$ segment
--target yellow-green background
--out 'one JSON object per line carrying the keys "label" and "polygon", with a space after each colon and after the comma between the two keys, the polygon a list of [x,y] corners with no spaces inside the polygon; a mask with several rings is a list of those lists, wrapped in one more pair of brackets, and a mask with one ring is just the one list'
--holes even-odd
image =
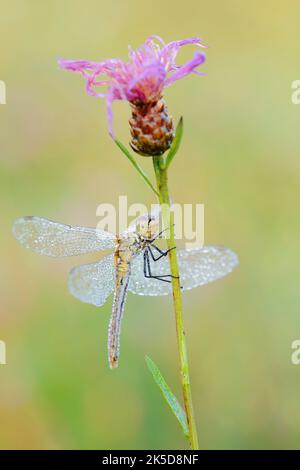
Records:
{"label": "yellow-green background", "polygon": [[[225,244],[240,255],[240,267],[230,277],[183,295],[195,409],[201,448],[299,448],[300,430],[300,366],[291,365],[291,341],[300,338],[300,298],[299,149],[300,107],[291,103],[291,82],[300,78],[299,41],[300,2],[291,0],[138,1],[0,0],[0,78],[7,84],[7,105],[0,105],[0,195],[1,297],[0,338],[7,343],[7,366],[0,366],[0,448],[63,448],[181,448],[185,445],[178,424],[164,402],[144,363],[145,353],[156,361],[172,388],[180,397],[175,329],[170,299],[141,298],[129,295],[123,324],[120,369],[111,372],[107,367],[106,340],[111,301],[101,309],[78,302],[68,294],[66,282],[70,266],[97,259],[97,255],[56,261],[24,251],[11,236],[11,224],[17,216],[34,214],[73,224],[96,225],[95,207],[101,202],[116,203],[119,195],[127,194],[130,202],[153,203],[152,195],[108,137],[104,102],[85,95],[82,77],[59,70],[56,61],[58,57],[98,60],[114,56],[126,59],[128,43],[137,48],[149,34],[160,34],[166,41],[200,35],[208,45],[205,77],[190,76],[165,92],[169,108],[175,119],[184,114],[185,124],[184,142],[170,173],[172,195],[178,203],[205,203],[205,243]],[[118,137],[128,142],[128,104],[114,104],[115,126]],[[192,46],[178,57],[183,61],[193,54]],[[140,162],[151,172],[150,160],[140,158]]]}

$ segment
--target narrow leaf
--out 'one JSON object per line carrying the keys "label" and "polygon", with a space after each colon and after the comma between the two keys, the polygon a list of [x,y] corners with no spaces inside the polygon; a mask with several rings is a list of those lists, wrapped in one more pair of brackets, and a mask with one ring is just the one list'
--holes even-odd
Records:
{"label": "narrow leaf", "polygon": [[168,168],[174,157],[179,149],[183,134],[183,118],[181,117],[178,124],[176,129],[175,136],[171,145],[171,147],[166,157],[165,166],[165,168]]}
{"label": "narrow leaf", "polygon": [[189,433],[186,415],[183,409],[175,396],[172,392],[167,384],[164,379],[155,363],[154,363],[150,357],[146,356],[145,359],[148,367],[156,383],[160,389],[165,399],[182,427],[184,433],[187,438]]}
{"label": "narrow leaf", "polygon": [[128,150],[121,142],[116,139],[115,138],[115,143],[129,160],[147,184],[158,197],[160,195],[159,194],[145,173],[138,163],[137,163],[135,159]]}

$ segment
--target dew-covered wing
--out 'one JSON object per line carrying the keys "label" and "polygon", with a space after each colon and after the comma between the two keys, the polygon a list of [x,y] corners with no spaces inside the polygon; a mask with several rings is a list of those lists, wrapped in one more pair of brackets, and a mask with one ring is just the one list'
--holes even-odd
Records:
{"label": "dew-covered wing", "polygon": [[108,297],[113,291],[115,284],[115,276],[114,255],[112,254],[105,257],[99,262],[74,267],[70,272],[68,282],[68,287],[71,294],[78,299],[83,302],[95,305],[96,306],[102,306],[106,301]]}
{"label": "dew-covered wing", "polygon": [[[228,248],[220,246],[204,246],[206,247],[187,250],[178,250],[178,258],[180,274],[180,280],[183,290],[189,290],[216,280],[223,277],[232,271],[238,264],[238,258],[236,254]],[[132,261],[131,268],[131,275],[129,285],[129,291],[139,295],[157,296],[162,295],[167,295],[172,292],[171,285],[165,282],[155,279],[151,279],[145,278],[144,273],[143,256],[140,255]],[[156,262],[151,261],[151,268],[152,274],[157,276],[170,274],[169,259],[165,257]]]}
{"label": "dew-covered wing", "polygon": [[44,218],[33,216],[27,216],[16,220],[13,227],[13,233],[16,239],[25,247],[40,254],[53,257],[61,257],[70,256],[110,249],[115,248],[115,236],[108,232],[97,229],[67,225],[52,221]]}

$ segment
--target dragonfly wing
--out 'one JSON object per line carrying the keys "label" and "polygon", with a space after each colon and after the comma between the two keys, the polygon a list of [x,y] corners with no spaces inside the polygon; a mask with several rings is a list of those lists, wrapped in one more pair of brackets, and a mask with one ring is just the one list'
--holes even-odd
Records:
{"label": "dragonfly wing", "polygon": [[[180,275],[180,280],[183,290],[189,290],[216,280],[223,277],[232,271],[238,264],[238,258],[236,254],[228,248],[220,246],[204,246],[206,247],[187,250],[178,250],[178,259]],[[172,292],[170,284],[156,279],[149,279],[144,277],[143,255],[139,255],[132,262],[131,276],[129,286],[130,291],[139,295],[157,296],[170,294]],[[156,262],[151,261],[151,266],[152,274],[156,276],[170,274],[169,258],[165,257]]]}
{"label": "dragonfly wing", "polygon": [[83,302],[95,305],[96,306],[102,306],[106,301],[108,297],[113,291],[115,284],[115,276],[114,255],[112,254],[105,257],[99,262],[74,267],[70,272],[68,282],[68,287],[71,294],[78,299]]}
{"label": "dragonfly wing", "polygon": [[51,221],[47,219],[34,216],[28,216],[16,220],[13,227],[13,233],[15,237],[24,247],[43,255],[55,257],[61,257],[77,255],[114,248],[115,244],[115,236],[108,232],[96,229],[67,225]]}
{"label": "dragonfly wing", "polygon": [[202,285],[212,282],[221,278],[232,272],[234,268],[238,266],[238,257],[233,251],[228,248],[221,246],[204,246],[206,247],[187,250],[181,250],[178,254],[181,283],[183,290],[189,290]]}

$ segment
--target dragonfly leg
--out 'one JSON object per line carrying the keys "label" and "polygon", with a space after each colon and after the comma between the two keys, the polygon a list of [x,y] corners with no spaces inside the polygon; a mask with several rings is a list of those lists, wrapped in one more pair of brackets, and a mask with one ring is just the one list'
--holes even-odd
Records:
{"label": "dragonfly leg", "polygon": [[[147,241],[151,243],[155,241],[156,239],[160,238],[163,233],[169,230],[169,228],[170,227],[166,228],[161,231],[152,239],[148,239]],[[175,226],[174,222],[173,225],[174,226]]]}
{"label": "dragonfly leg", "polygon": [[148,248],[150,254],[153,261],[155,261],[155,262],[159,260],[163,257],[167,255],[170,251],[176,248],[177,247],[173,247],[167,250],[162,250],[153,243],[150,245],[157,250],[160,254],[161,255],[155,258],[155,256],[150,246]]}
{"label": "dragonfly leg", "polygon": [[177,277],[170,275],[172,274],[166,275],[153,275],[151,271],[150,259],[149,256],[148,249],[146,249],[144,253],[144,276],[147,278],[156,279],[161,281],[171,283],[172,281],[168,278],[177,278]]}

